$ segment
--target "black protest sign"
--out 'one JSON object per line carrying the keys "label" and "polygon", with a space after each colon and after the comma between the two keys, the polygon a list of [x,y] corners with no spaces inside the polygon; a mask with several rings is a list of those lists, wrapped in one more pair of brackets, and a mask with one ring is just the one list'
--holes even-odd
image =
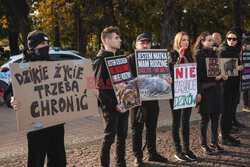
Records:
{"label": "black protest sign", "polygon": [[111,57],[105,58],[106,65],[112,82],[117,101],[119,105],[122,110],[127,110],[134,107],[140,105],[140,101],[139,94],[137,87],[136,81],[132,76],[131,70],[129,64],[128,65],[128,60],[126,56],[113,56],[115,57]]}
{"label": "black protest sign", "polygon": [[139,84],[140,96],[143,101],[152,100],[171,99],[172,97],[171,89],[171,85],[167,82],[170,76],[169,71],[168,61],[167,50],[165,49],[148,49],[146,50],[135,50],[138,79]]}
{"label": "black protest sign", "polygon": [[221,74],[221,70],[219,64],[219,59],[217,58],[206,58],[207,75],[209,77],[215,77],[220,75]]}
{"label": "black protest sign", "polygon": [[136,55],[137,61],[136,61],[138,69],[138,75],[153,74],[165,74],[169,73],[168,65],[167,50],[136,50]]}
{"label": "black protest sign", "polygon": [[89,89],[91,83],[87,80],[92,80],[94,85],[92,66],[90,60],[68,60],[70,61],[50,62],[34,62],[15,64],[17,63],[10,64],[10,70],[12,78],[14,96],[21,101],[21,108],[17,111],[18,131],[29,131],[36,130],[75,119],[93,115],[97,112],[97,105],[96,99],[93,94],[93,89]]}
{"label": "black protest sign", "polygon": [[242,87],[241,85],[242,90],[250,90],[250,50],[246,50],[242,52],[242,61],[244,68],[242,76],[242,83],[241,81]]}

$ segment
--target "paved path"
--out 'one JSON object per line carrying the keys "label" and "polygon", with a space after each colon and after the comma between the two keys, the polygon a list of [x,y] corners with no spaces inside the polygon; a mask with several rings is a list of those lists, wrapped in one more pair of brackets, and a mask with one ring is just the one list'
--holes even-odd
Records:
{"label": "paved path", "polygon": [[[14,154],[19,155],[23,151],[25,152],[27,148],[27,143],[26,134],[22,133],[18,134],[16,124],[16,120],[15,111],[4,106],[0,106],[0,159],[7,156],[11,156]],[[103,121],[101,115],[93,118],[76,120],[71,122],[66,123],[65,128],[65,139],[67,147],[75,144],[83,143],[84,142],[102,138],[103,134]],[[158,127],[167,126],[171,125],[172,119],[171,113],[169,105],[169,101],[160,101],[159,106],[160,104],[160,112],[158,124]],[[198,114],[193,111],[191,117],[191,121],[196,120],[200,118],[199,114]],[[242,98],[241,103],[238,107],[238,109],[242,109]],[[129,121],[130,124],[130,118]]]}

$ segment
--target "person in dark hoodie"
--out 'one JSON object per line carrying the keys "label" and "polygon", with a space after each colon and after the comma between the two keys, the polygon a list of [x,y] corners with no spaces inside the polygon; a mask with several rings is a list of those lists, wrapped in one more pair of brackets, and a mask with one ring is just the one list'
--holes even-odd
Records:
{"label": "person in dark hoodie", "polygon": [[[194,55],[197,61],[197,76],[198,90],[198,94],[201,94],[201,100],[199,104],[199,112],[201,116],[200,126],[201,149],[205,154],[210,154],[222,152],[223,150],[218,144],[218,125],[220,113],[223,111],[223,105],[221,89],[221,85],[220,81],[221,79],[226,80],[228,76],[220,75],[213,77],[208,77],[207,75],[206,58],[217,58],[216,52],[213,49],[213,42],[211,34],[208,32],[203,32],[197,39],[194,45],[194,49],[193,50],[195,54]],[[210,148],[207,144],[207,131],[209,120],[211,120],[211,139]]]}
{"label": "person in dark hoodie", "polygon": [[[224,107],[224,111],[221,117],[220,126],[221,124],[222,144],[225,145],[236,146],[240,145],[240,141],[230,136],[230,131],[232,127],[232,121],[234,113],[234,111],[236,108],[238,103],[239,97],[240,80],[240,76],[233,76],[228,78],[228,80],[223,82],[223,91]],[[235,31],[231,30],[226,35],[226,37],[224,41],[220,47],[218,48],[217,53],[218,57],[223,58],[237,58],[238,60],[238,71],[242,71],[244,68],[240,63],[239,50],[241,50],[241,41],[238,35]]]}
{"label": "person in dark hoodie", "polygon": [[[57,125],[42,129],[30,132],[27,134],[28,146],[28,167],[43,167],[46,155],[47,155],[47,167],[66,167],[66,156],[64,142],[64,124],[59,124]],[[49,40],[47,36],[41,32],[36,30],[29,33],[27,37],[28,45],[28,49],[23,51],[23,57],[22,62],[49,61]],[[11,97],[11,105],[16,112],[22,105],[18,99]]]}
{"label": "person in dark hoodie", "polygon": [[[175,158],[181,161],[197,160],[197,157],[190,151],[189,146],[189,122],[192,109],[193,108],[187,108],[174,110],[173,108],[174,104],[174,101],[175,100],[171,99],[169,100],[172,113],[172,119],[173,117],[172,126],[172,136],[174,143],[176,151]],[[169,52],[168,60],[170,68],[171,77],[174,78],[174,65],[176,64],[189,63],[194,63],[194,58],[193,58],[190,46],[188,33],[184,32],[180,32],[178,33],[177,33],[174,39],[174,43],[173,50]],[[183,149],[181,148],[180,141],[179,133],[180,123],[182,123],[182,135],[184,147]],[[201,95],[199,94],[198,93],[196,102],[199,103],[201,99]],[[172,84],[172,94],[174,98],[174,84]]]}
{"label": "person in dark hoodie", "polygon": [[104,29],[101,34],[101,38],[103,47],[98,53],[95,61],[93,66],[95,78],[99,89],[98,97],[99,103],[103,113],[104,121],[104,140],[101,147],[100,160],[101,158],[101,166],[105,167],[109,167],[110,157],[110,149],[116,137],[116,166],[121,167],[126,167],[125,154],[125,149],[127,133],[128,125],[128,111],[122,111],[117,102],[115,94],[111,83],[111,79],[108,72],[105,62],[105,58],[108,57],[117,56],[122,54],[120,51],[121,43],[122,41],[120,37],[120,32],[118,28],[110,26]]}
{"label": "person in dark hoodie", "polygon": [[[150,161],[163,162],[168,162],[168,160],[164,157],[157,153],[156,146],[156,131],[159,113],[159,109],[158,100],[152,100],[150,101],[142,101],[142,105],[138,107],[131,109],[131,118],[132,140],[132,149],[134,153],[135,157],[134,163],[134,167],[139,167],[143,166],[143,162],[142,160],[143,156],[142,141],[142,134],[144,125],[145,123],[146,131],[146,145],[149,153],[149,157],[148,160]],[[151,49],[151,39],[150,35],[144,33],[137,35],[136,42],[136,49]],[[137,77],[136,66],[135,54],[131,54],[128,58],[129,58],[129,62],[131,67],[132,73],[134,77]],[[168,82],[172,82],[171,78]]]}

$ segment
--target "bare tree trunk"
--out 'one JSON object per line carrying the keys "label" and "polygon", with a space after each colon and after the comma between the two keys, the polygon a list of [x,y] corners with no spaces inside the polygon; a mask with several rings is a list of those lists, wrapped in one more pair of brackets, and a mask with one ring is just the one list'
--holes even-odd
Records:
{"label": "bare tree trunk", "polygon": [[30,31],[30,23],[28,18],[29,8],[29,7],[25,0],[5,0],[5,3],[8,7],[15,15],[17,19],[19,22],[19,29],[22,35],[22,40],[24,48],[27,48],[27,36]]}
{"label": "bare tree trunk", "polygon": [[241,6],[240,8],[241,4],[241,0],[235,0],[233,1],[234,13],[234,23],[235,27],[237,27],[241,28],[241,14],[240,16]]}
{"label": "bare tree trunk", "polygon": [[107,26],[116,26],[118,25],[117,21],[115,17],[114,11],[114,7],[113,0],[103,0],[104,2],[105,10],[104,8],[104,13],[106,17],[106,20]]}
{"label": "bare tree trunk", "polygon": [[10,28],[9,31],[9,35],[8,33],[9,39],[10,53],[11,55],[15,55],[19,53],[18,38],[18,32]]}
{"label": "bare tree trunk", "polygon": [[58,21],[56,21],[54,29],[55,37],[54,46],[59,47],[61,47],[60,36],[59,24]]}
{"label": "bare tree trunk", "polygon": [[173,43],[174,37],[177,32],[177,27],[176,22],[177,16],[176,12],[177,6],[177,1],[175,0],[164,0],[164,4],[163,18],[162,31],[161,48],[166,48],[169,50],[171,50],[173,46]]}

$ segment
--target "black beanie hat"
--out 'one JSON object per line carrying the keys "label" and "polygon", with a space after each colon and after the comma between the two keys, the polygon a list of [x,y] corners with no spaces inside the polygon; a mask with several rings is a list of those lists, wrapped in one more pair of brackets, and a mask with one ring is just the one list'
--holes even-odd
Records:
{"label": "black beanie hat", "polygon": [[44,41],[49,41],[48,36],[47,36],[41,32],[36,30],[31,32],[30,32],[27,37],[28,42],[28,46],[29,50],[31,50]]}

